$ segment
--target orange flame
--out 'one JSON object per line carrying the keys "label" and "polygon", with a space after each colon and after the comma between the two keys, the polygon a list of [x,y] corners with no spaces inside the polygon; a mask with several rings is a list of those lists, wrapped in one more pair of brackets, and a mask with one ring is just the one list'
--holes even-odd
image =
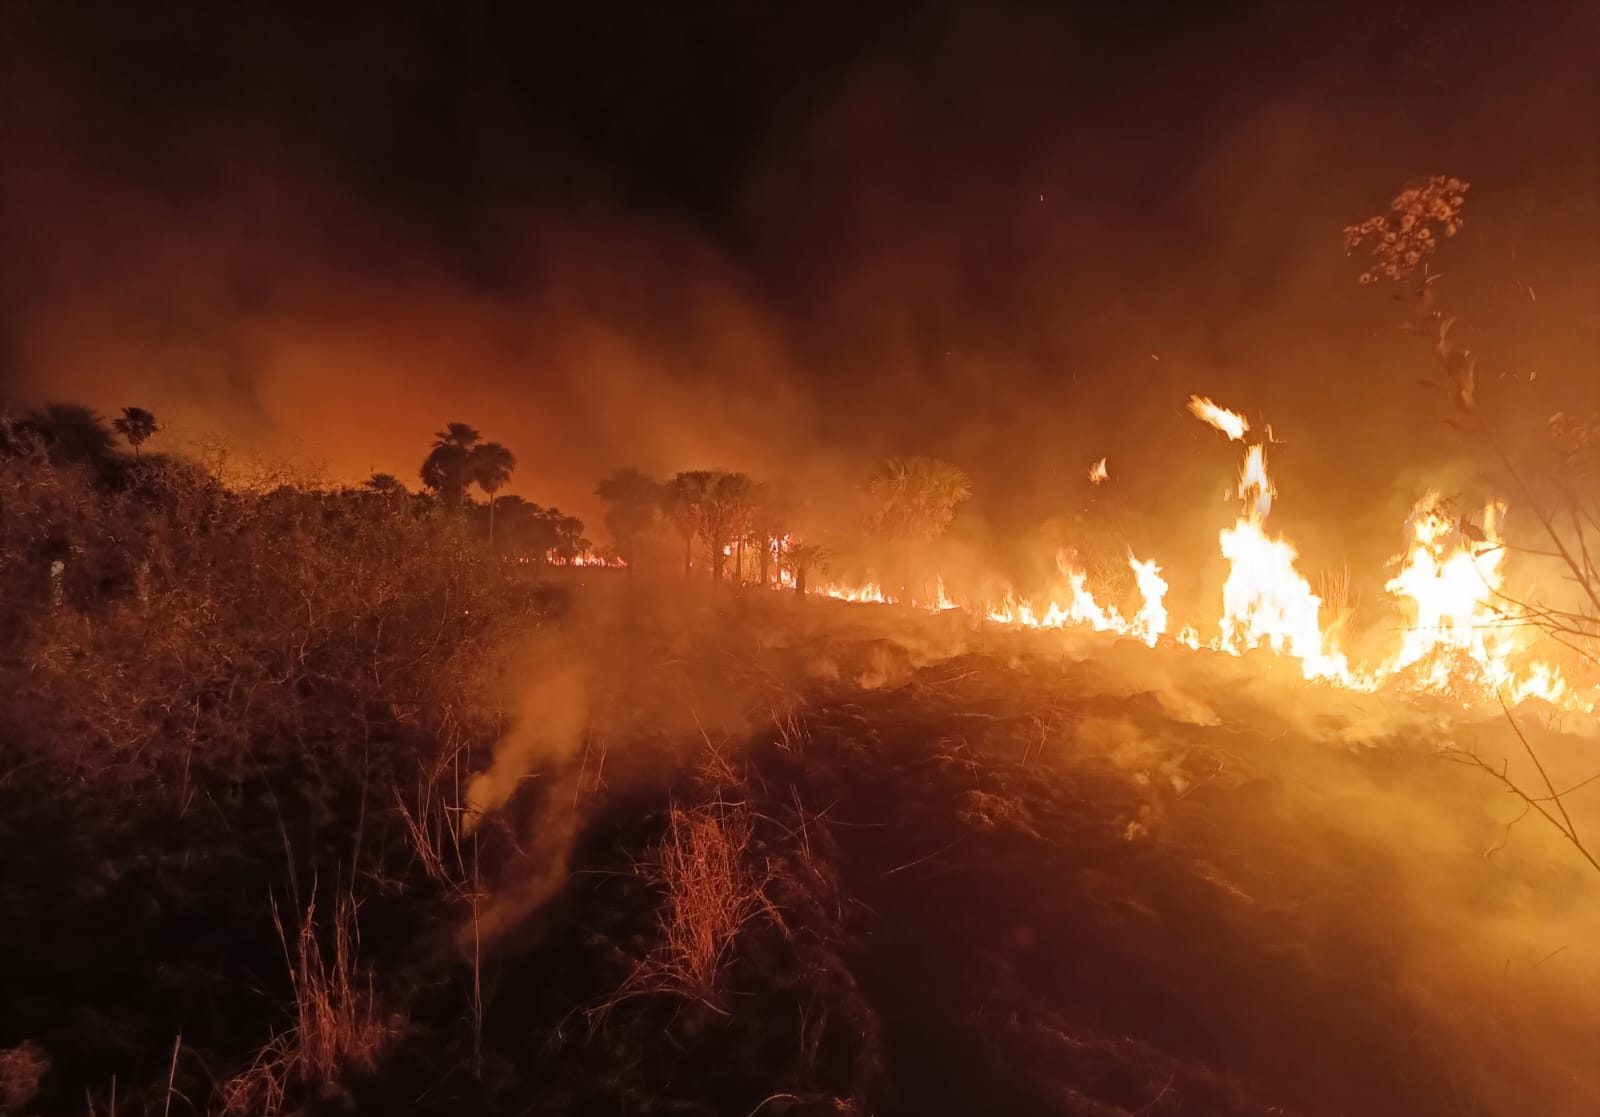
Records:
{"label": "orange flame", "polygon": [[[1468,533],[1445,511],[1436,494],[1425,495],[1407,520],[1409,543],[1386,587],[1407,621],[1396,648],[1375,667],[1353,667],[1334,634],[1323,627],[1322,600],[1297,568],[1298,550],[1285,538],[1269,535],[1264,526],[1276,495],[1262,443],[1246,447],[1236,492],[1244,506],[1233,526],[1219,531],[1219,548],[1228,565],[1216,638],[1205,644],[1193,623],[1168,636],[1167,581],[1156,561],[1128,556],[1141,604],[1131,617],[1096,599],[1087,574],[1063,553],[1056,558],[1065,582],[1062,594],[1040,605],[1007,592],[1002,600],[970,608],[951,602],[941,576],[933,601],[910,603],[931,611],[965,609],[992,623],[1032,629],[1084,628],[1138,639],[1154,647],[1164,638],[1191,650],[1209,649],[1237,656],[1258,649],[1294,659],[1305,679],[1362,691],[1380,689],[1438,694],[1469,705],[1500,700],[1513,704],[1535,697],[1568,709],[1592,712],[1600,705],[1600,687],[1577,688],[1552,663],[1532,657],[1533,632],[1503,596],[1505,548],[1499,529],[1506,509],[1495,503],[1482,510],[1482,528]],[[1195,395],[1188,406],[1195,415],[1237,441],[1250,428],[1242,417]],[[850,601],[895,604],[875,581],[857,587],[827,582],[813,592]],[[1103,458],[1089,473],[1105,476]]]}
{"label": "orange flame", "polygon": [[1239,414],[1221,407],[1208,398],[1195,395],[1188,401],[1188,408],[1195,416],[1227,435],[1230,440],[1239,441],[1250,428],[1248,422]]}

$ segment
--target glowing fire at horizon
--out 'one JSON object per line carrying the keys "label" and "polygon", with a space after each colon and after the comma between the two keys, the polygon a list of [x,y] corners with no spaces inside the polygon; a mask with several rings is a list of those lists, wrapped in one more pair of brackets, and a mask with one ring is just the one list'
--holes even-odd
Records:
{"label": "glowing fire at horizon", "polygon": [[[1401,692],[1437,694],[1468,705],[1501,699],[1512,705],[1534,696],[1564,708],[1593,712],[1600,703],[1600,686],[1587,699],[1551,663],[1531,657],[1531,629],[1503,597],[1505,548],[1500,532],[1505,507],[1493,503],[1483,510],[1475,548],[1435,493],[1426,493],[1407,520],[1408,543],[1386,587],[1406,620],[1398,648],[1374,667],[1353,667],[1333,631],[1324,627],[1323,600],[1297,568],[1298,551],[1287,539],[1270,535],[1264,526],[1277,492],[1267,468],[1264,442],[1247,446],[1236,492],[1243,506],[1235,524],[1218,532],[1219,549],[1228,566],[1216,636],[1205,642],[1193,624],[1166,639],[1193,650],[1207,649],[1237,656],[1259,649],[1299,661],[1303,678],[1365,692],[1387,686]],[[1057,557],[1067,596],[1041,606],[1008,592],[998,603],[951,603],[940,578],[936,601],[909,603],[934,610],[962,608],[996,625],[1043,629],[1079,627],[1138,639],[1154,648],[1168,632],[1167,582],[1156,562],[1127,556],[1141,604],[1130,616],[1094,598],[1087,573],[1062,554]],[[1192,413],[1237,442],[1250,427],[1241,416],[1197,395],[1188,404]],[[877,582],[854,587],[824,582],[810,592],[850,601],[896,604]]]}

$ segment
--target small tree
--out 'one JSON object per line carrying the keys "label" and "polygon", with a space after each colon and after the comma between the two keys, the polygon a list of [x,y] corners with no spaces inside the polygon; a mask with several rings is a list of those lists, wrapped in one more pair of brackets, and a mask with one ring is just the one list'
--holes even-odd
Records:
{"label": "small tree", "polygon": [[[1362,283],[1415,280],[1409,328],[1427,339],[1446,381],[1423,381],[1449,394],[1457,415],[1447,422],[1490,449],[1540,527],[1544,545],[1524,552],[1556,566],[1575,599],[1567,605],[1502,596],[1499,611],[1512,623],[1532,625],[1592,669],[1600,668],[1600,510],[1593,479],[1600,474],[1600,416],[1576,419],[1558,411],[1547,420],[1552,461],[1539,475],[1515,460],[1500,432],[1493,409],[1479,409],[1475,354],[1450,339],[1456,319],[1439,308],[1428,266],[1442,238],[1454,236],[1462,226],[1468,184],[1451,176],[1435,175],[1406,186],[1391,202],[1388,211],[1343,229],[1346,250],[1366,252],[1370,262],[1359,278]],[[1454,749],[1451,756],[1482,769],[1559,832],[1593,868],[1600,872],[1600,853],[1585,843],[1566,806],[1566,797],[1599,775],[1561,791],[1502,696],[1505,718],[1537,774],[1538,786],[1526,789],[1501,765],[1490,764],[1472,750]],[[1460,527],[1465,538],[1482,544],[1482,532],[1464,521]]]}
{"label": "small tree", "polygon": [[831,555],[827,548],[816,544],[799,543],[791,546],[784,556],[784,560],[793,575],[795,592],[803,596],[807,591],[808,574],[812,571],[825,569]]}
{"label": "small tree", "polygon": [[406,490],[402,482],[393,474],[381,472],[375,472],[361,485],[366,491],[385,496],[396,496],[404,494]]}
{"label": "small tree", "polygon": [[143,408],[130,406],[123,408],[122,415],[113,421],[113,427],[131,446],[137,459],[140,452],[140,446],[152,436],[159,428],[156,418],[151,412]]}

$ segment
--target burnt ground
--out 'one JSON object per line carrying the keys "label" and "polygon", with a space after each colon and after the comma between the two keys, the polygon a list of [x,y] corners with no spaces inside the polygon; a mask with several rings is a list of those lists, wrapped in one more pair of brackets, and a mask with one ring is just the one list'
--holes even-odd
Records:
{"label": "burnt ground", "polygon": [[[582,750],[541,761],[511,803],[479,833],[483,905],[498,904],[549,857],[540,837],[572,829],[554,885],[480,949],[481,1027],[473,1024],[474,978],[461,937],[472,902],[426,883],[396,846],[383,871],[362,878],[362,956],[401,1022],[376,1071],[290,1097],[289,1110],[397,1114],[735,1114],[1428,1115],[1586,1113],[1600,1105],[1591,1041],[1597,1033],[1592,880],[1534,822],[1522,822],[1482,773],[1441,757],[1440,743],[1490,730],[1282,683],[1276,668],[1113,644],[970,632],[957,623],[852,611],[794,611],[785,603],[686,639],[629,631],[627,662],[608,658],[590,700],[627,709],[626,717],[593,716]],[[356,812],[384,830],[354,780],[300,771],[287,758],[239,778],[233,803],[158,826],[131,809],[115,823],[116,842],[140,846],[131,862],[93,847],[110,824],[70,792],[46,801],[7,789],[8,901],[52,900],[46,918],[6,921],[4,1044],[34,1040],[55,1068],[31,1112],[81,1113],[120,1074],[124,1112],[206,1112],[206,1090],[282,1024],[283,954],[259,901],[281,883],[287,835],[304,889],[319,865],[338,863]],[[744,923],[711,990],[629,984],[660,943],[664,893],[644,869],[666,833],[668,810],[717,802],[748,810],[754,829],[739,853],[771,905]],[[178,1031],[186,1036],[175,1099],[162,1088]],[[592,759],[603,731],[611,760]]]}

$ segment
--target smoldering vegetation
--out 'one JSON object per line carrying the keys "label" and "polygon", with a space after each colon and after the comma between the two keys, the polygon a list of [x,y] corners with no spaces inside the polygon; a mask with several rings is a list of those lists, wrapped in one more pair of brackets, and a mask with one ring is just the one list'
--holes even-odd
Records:
{"label": "smoldering vegetation", "polygon": [[340,490],[279,477],[225,487],[199,462],[68,439],[61,409],[9,425],[0,467],[5,598],[0,819],[4,840],[0,1102],[13,1113],[721,1113],[1441,1114],[1579,1113],[1593,1107],[1597,904],[1592,869],[1493,772],[1541,800],[1535,756],[1580,835],[1600,824],[1590,739],[1559,718],[1518,715],[1531,755],[1502,719],[1464,720],[1458,708],[1305,685],[1291,665],[1264,654],[1236,659],[1075,633],[1006,632],[962,616],[836,602],[710,576],[709,546],[681,580],[671,550],[654,572],[511,561],[490,545],[486,507],[377,486]]}

